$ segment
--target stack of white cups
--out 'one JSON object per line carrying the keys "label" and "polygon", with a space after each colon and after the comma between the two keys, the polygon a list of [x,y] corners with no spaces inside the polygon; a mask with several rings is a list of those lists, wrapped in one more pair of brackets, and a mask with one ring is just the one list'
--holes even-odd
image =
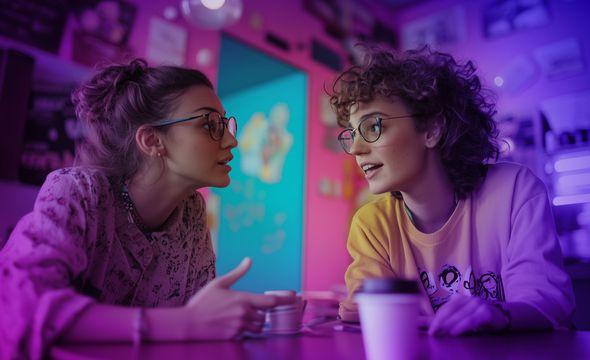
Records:
{"label": "stack of white cups", "polygon": [[305,302],[301,296],[296,296],[295,291],[289,290],[274,290],[264,292],[264,294],[269,295],[291,297],[296,298],[296,301],[292,304],[277,306],[267,311],[264,328],[264,332],[268,334],[296,334],[301,330],[302,322],[305,306]]}

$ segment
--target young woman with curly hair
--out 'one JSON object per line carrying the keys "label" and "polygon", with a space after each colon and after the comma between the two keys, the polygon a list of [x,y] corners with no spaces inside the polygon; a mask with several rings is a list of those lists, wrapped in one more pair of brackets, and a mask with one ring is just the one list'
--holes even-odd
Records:
{"label": "young woman with curly hair", "polygon": [[495,162],[498,156],[493,102],[483,89],[472,62],[460,64],[449,55],[424,49],[400,53],[368,48],[366,63],[346,70],[335,82],[331,102],[344,129],[338,137],[344,150],[355,157],[365,176],[372,194],[383,194],[359,209],[353,217],[347,245],[352,261],[345,275],[349,296],[340,306],[340,315],[343,321],[359,321],[354,299],[363,279],[371,277],[411,278],[420,281],[423,295],[422,312],[430,322],[429,333],[435,335],[458,335],[476,331],[500,331],[568,327],[574,307],[571,281],[563,269],[561,254],[547,193],[543,183],[529,170],[521,165]]}
{"label": "young woman with curly hair", "polygon": [[107,66],[72,94],[76,112],[86,129],[85,140],[78,149],[78,165],[50,173],[40,191],[33,210],[19,222],[0,254],[0,350],[6,358],[46,358],[49,345],[57,341],[64,342],[176,341],[232,338],[244,331],[260,332],[265,316],[259,310],[290,302],[294,299],[232,291],[229,287],[246,273],[251,263],[247,258],[234,271],[215,279],[215,258],[206,221],[205,201],[196,189],[208,186],[224,187],[229,185],[231,150],[237,146],[235,118],[228,117],[209,80],[200,71],[169,66],[148,67],[145,61],[137,59],[127,64]]}

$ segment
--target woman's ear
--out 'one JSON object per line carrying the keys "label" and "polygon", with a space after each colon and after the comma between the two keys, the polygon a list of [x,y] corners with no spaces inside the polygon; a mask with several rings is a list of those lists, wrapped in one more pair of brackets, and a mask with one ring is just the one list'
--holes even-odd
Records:
{"label": "woman's ear", "polygon": [[425,133],[425,144],[427,148],[435,148],[441,140],[442,134],[443,124],[443,120],[440,119],[433,122],[429,129]]}
{"label": "woman's ear", "polygon": [[142,125],[136,130],[135,137],[136,143],[141,152],[147,155],[147,156],[156,157],[156,156],[160,157],[165,155],[165,149],[160,133],[150,126],[146,125]]}

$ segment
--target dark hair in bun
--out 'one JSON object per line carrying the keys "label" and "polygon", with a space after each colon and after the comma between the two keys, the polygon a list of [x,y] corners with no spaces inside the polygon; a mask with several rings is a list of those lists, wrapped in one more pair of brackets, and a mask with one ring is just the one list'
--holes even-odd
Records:
{"label": "dark hair in bun", "polygon": [[85,137],[78,146],[76,159],[77,164],[99,167],[112,177],[129,178],[135,174],[144,160],[135,142],[135,132],[139,127],[168,117],[175,110],[177,99],[189,88],[195,86],[213,87],[208,78],[201,71],[171,66],[149,67],[144,59],[135,59],[126,64],[116,64],[106,66],[72,93],[72,100],[76,109],[76,114],[85,127]]}

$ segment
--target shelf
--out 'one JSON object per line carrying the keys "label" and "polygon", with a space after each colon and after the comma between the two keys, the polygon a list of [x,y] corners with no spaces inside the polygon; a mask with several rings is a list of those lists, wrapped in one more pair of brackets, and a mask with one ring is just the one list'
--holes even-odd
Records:
{"label": "shelf", "polygon": [[35,82],[61,83],[66,84],[78,84],[90,77],[92,73],[92,69],[69,60],[62,57],[57,54],[51,53],[5,37],[0,36],[0,47],[14,49],[29,55],[35,59],[35,64],[33,77]]}

